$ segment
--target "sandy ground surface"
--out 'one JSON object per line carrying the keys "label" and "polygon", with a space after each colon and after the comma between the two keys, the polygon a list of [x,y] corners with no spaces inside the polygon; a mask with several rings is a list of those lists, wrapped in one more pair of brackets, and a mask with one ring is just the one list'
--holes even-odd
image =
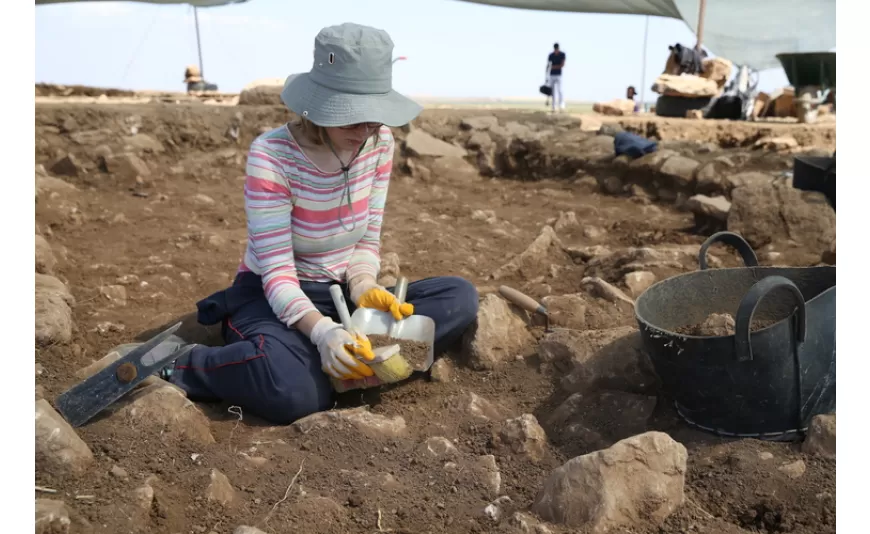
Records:
{"label": "sandy ground surface", "polygon": [[[512,359],[488,370],[475,370],[468,362],[468,347],[457,347],[440,367],[450,378],[419,377],[396,387],[341,395],[337,407],[367,406],[383,422],[360,425],[343,420],[308,429],[273,427],[246,414],[241,418],[221,403],[170,407],[146,389],[77,431],[96,459],[80,472],[72,475],[37,457],[36,485],[57,491],[35,497],[64,500],[71,519],[70,532],[230,533],[240,525],[253,525],[267,532],[525,532],[513,512],[527,512],[548,474],[567,460],[648,430],[662,430],[689,449],[684,501],[663,523],[626,525],[619,532],[654,533],[835,532],[835,461],[802,453],[799,444],[723,439],[691,429],[679,420],[669,400],[658,391],[582,390],[592,401],[571,420],[587,432],[566,432],[566,422],[552,415],[574,391],[564,387],[565,370],[543,362],[538,342],[546,337],[540,322],[517,313],[530,335]],[[71,340],[36,347],[37,385],[48,402],[77,381],[76,373],[120,344],[186,315],[185,336],[219,344],[219,333],[194,326],[190,318],[196,301],[228,285],[244,248],[245,228],[242,194],[246,148],[255,135],[288,119],[279,107],[62,104],[37,105],[35,162],[75,189],[56,184],[36,197],[37,230],[49,243],[56,262],[50,270],[65,283],[75,301]],[[566,252],[607,248],[619,254],[642,247],[668,252],[670,260],[644,266],[658,279],[696,270],[697,246],[705,239],[692,214],[667,201],[631,194],[609,195],[589,185],[580,172],[528,180],[521,176],[483,177],[474,159],[416,158],[399,148],[383,232],[383,254],[396,254],[402,274],[413,280],[436,275],[460,275],[475,283],[484,299],[505,282],[537,298],[579,295],[585,304],[584,330],[637,335],[632,306],[587,294],[581,280],[594,275],[629,293],[626,262],[573,258]],[[751,152],[746,146],[759,137],[757,125],[629,118],[613,121],[673,142],[715,143],[712,155]],[[506,419],[533,413],[547,434],[539,458],[499,446],[496,436]],[[773,240],[760,256],[763,264],[814,265],[820,256],[787,239]],[[414,127],[442,138],[456,136],[465,111],[427,110]],[[526,249],[552,224],[562,244],[494,280],[492,275]],[[777,135],[792,135],[802,146],[833,150],[834,132],[795,125],[764,125]],[[551,117],[504,111],[499,120],[552,129]],[[717,266],[739,266],[734,252],[718,245],[711,253]],[[483,514],[484,507],[505,494],[510,500],[497,522]],[[788,156],[756,160],[758,170],[786,171]],[[431,453],[427,439],[447,438],[450,458]],[[542,523],[538,532],[584,532],[582,528]],[[60,174],[54,163],[72,154],[74,170]],[[798,477],[780,467],[797,462],[806,468]],[[133,153],[145,168],[133,166],[116,158]],[[556,144],[553,153],[577,153],[576,146]],[[403,429],[390,427],[395,418],[404,419]],[[493,472],[501,473],[494,489]]]}

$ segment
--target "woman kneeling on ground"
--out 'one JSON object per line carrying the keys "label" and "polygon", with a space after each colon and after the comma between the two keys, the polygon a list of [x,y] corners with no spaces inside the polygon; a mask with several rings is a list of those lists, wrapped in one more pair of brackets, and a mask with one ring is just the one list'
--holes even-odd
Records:
{"label": "woman kneeling on ground", "polygon": [[338,282],[354,306],[378,309],[401,319],[415,313],[432,318],[436,324],[435,351],[439,353],[458,340],[477,314],[478,296],[475,287],[464,279],[453,277],[432,278],[410,283],[405,304],[401,306],[387,289],[378,284],[381,225],[392,165],[394,139],[388,126],[402,126],[417,117],[422,107],[391,89],[392,41],[384,31],[352,24],[324,28],[316,38],[312,71],[288,77],[281,95],[282,101],[301,118],[254,139],[248,156],[244,194],[248,233],[247,250],[232,286],[199,302],[199,321],[204,324],[222,323],[226,347],[195,346],[162,374],[196,400],[222,400],[281,425],[334,406],[330,376],[340,379],[359,379],[374,374],[364,361],[372,358],[371,345],[336,323],[337,315],[328,288]]}

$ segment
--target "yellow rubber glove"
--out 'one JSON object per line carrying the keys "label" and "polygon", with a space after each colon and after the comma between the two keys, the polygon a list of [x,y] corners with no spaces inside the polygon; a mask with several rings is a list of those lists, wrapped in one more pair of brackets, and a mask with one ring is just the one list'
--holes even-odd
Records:
{"label": "yellow rubber glove", "polygon": [[354,344],[345,345],[345,347],[354,357],[362,359],[366,361],[372,361],[375,357],[370,340],[365,335],[354,332],[350,332],[350,333],[354,340]]}
{"label": "yellow rubber glove", "polygon": [[408,303],[400,304],[393,294],[381,287],[372,287],[364,292],[359,299],[357,304],[359,307],[376,309],[380,311],[391,313],[396,321],[404,319],[414,313],[414,308],[412,304]]}
{"label": "yellow rubber glove", "polygon": [[312,331],[311,340],[317,347],[321,357],[322,368],[324,372],[338,379],[358,379],[373,376],[374,372],[362,361],[370,361],[374,359],[374,355],[370,340],[364,336],[353,332],[349,332],[328,318],[323,318],[317,323]]}

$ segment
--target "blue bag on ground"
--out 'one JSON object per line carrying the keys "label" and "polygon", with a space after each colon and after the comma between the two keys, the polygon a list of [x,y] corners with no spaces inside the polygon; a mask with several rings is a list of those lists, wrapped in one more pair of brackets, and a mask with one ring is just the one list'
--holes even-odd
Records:
{"label": "blue bag on ground", "polygon": [[617,156],[625,154],[634,159],[657,150],[657,143],[640,136],[626,132],[619,132],[614,137],[614,149]]}

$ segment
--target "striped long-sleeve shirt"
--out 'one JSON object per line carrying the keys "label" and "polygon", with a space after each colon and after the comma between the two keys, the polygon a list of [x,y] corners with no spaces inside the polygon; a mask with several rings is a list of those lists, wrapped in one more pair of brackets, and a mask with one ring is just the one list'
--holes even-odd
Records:
{"label": "striped long-sleeve shirt", "polygon": [[380,232],[392,165],[394,139],[388,127],[382,127],[375,138],[369,140],[350,167],[349,176],[352,210],[348,208],[345,178],[342,171],[326,173],[311,164],[285,125],[255,138],[248,155],[244,193],[248,235],[247,249],[239,271],[253,271],[262,276],[265,294],[276,316],[289,326],[316,308],[300,288],[300,280],[317,282],[346,281],[362,274],[377,276],[380,268]]}

